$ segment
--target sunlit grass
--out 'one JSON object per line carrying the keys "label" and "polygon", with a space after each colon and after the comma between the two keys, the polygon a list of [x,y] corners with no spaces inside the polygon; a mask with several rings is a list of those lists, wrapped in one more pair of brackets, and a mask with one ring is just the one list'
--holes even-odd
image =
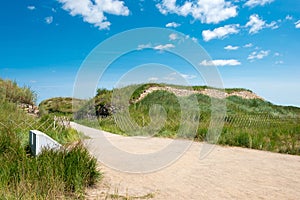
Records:
{"label": "sunlit grass", "polygon": [[[53,116],[46,116],[39,118],[29,115],[19,108],[19,96],[17,92],[10,91],[12,95],[5,93],[1,89],[0,95],[5,96],[0,105],[0,199],[74,199],[83,198],[85,188],[93,184],[103,176],[96,168],[97,160],[91,156],[87,150],[80,142],[82,135],[76,131],[58,124],[54,125]],[[30,129],[37,129],[44,132],[65,146],[65,150],[55,151],[46,149],[37,157],[33,157],[30,153],[28,141]]]}
{"label": "sunlit grass", "polygon": [[[295,107],[278,106],[266,101],[259,99],[245,99],[235,96],[231,96],[225,99],[227,109],[224,117],[219,121],[225,124],[218,138],[217,143],[222,145],[239,146],[243,147],[276,152],[300,155],[300,109]],[[163,107],[166,112],[166,120],[163,127],[154,136],[175,138],[182,137],[192,139],[199,141],[208,141],[208,129],[214,127],[209,127],[211,120],[211,99],[207,96],[199,94],[193,95],[189,97],[177,97],[173,94],[166,91],[154,91],[138,102],[131,102],[129,109],[130,119],[135,123],[141,127],[145,127],[151,123],[149,112],[153,104],[158,104]],[[184,113],[179,102],[188,102],[187,98],[196,98],[198,102],[199,112],[198,120],[199,124],[196,132],[185,131],[183,135],[178,131],[183,120],[181,116]],[[82,119],[77,122],[114,133],[126,135],[132,135],[120,129],[112,114],[111,116],[104,118]],[[137,99],[140,94],[151,85],[146,85],[137,89],[134,93],[132,98]],[[246,90],[244,89],[231,89],[230,92],[235,91]],[[187,129],[190,124],[186,123]]]}

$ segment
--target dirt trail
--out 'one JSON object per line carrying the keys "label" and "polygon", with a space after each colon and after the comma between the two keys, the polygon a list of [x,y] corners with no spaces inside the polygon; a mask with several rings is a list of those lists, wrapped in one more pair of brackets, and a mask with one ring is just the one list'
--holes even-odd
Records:
{"label": "dirt trail", "polygon": [[[208,156],[201,160],[199,158],[199,153],[204,143],[193,142],[191,146],[185,154],[172,165],[156,172],[144,174],[130,174],[114,170],[102,164],[101,169],[105,175],[103,182],[97,187],[88,191],[88,195],[90,199],[102,199],[109,194],[117,193],[124,196],[135,196],[154,195],[153,199],[163,200],[164,199],[272,199],[299,199],[300,195],[300,156],[294,156],[234,147],[226,147],[216,146]],[[143,153],[153,151],[153,149],[158,149],[169,143],[171,139],[154,138],[146,141],[132,139],[89,128],[71,122],[71,126],[91,137],[86,143],[91,152],[97,157],[102,153],[110,155],[110,150],[105,148],[105,152],[98,152],[101,148],[103,137],[109,138],[110,141],[119,148],[131,152]]]}

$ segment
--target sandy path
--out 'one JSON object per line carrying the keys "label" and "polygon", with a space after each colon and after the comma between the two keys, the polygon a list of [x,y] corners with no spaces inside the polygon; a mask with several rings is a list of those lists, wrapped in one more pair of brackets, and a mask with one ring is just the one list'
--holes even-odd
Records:
{"label": "sandy path", "polygon": [[[116,192],[121,195],[138,196],[142,196],[150,193],[155,195],[153,199],[299,199],[300,195],[300,156],[293,156],[254,150],[235,147],[225,147],[217,146],[208,156],[201,160],[199,158],[199,153],[204,143],[194,142],[185,154],[172,165],[156,172],[143,174],[134,174],[126,173],[114,170],[104,165],[100,166],[105,175],[104,180],[99,187],[89,191],[91,199],[104,199],[104,194],[112,194]],[[105,136],[115,145],[129,152],[136,152],[140,153],[151,152],[155,149],[159,149],[170,142],[170,139],[155,138],[150,140],[137,140],[124,137],[89,128],[73,123],[73,127],[91,137],[86,143],[91,152],[97,157],[99,157],[99,151],[105,150],[104,154],[110,155],[110,149],[101,147],[101,142]]]}

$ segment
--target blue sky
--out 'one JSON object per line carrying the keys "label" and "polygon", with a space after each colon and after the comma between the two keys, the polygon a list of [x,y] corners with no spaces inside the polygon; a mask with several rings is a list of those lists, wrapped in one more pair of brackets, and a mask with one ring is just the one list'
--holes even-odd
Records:
{"label": "blue sky", "polygon": [[[20,85],[28,85],[38,93],[38,101],[55,96],[72,96],[74,81],[82,63],[89,54],[98,44],[114,35],[130,29],[146,27],[158,27],[172,29],[187,35],[201,45],[211,57],[212,61],[202,62],[203,65],[215,64],[220,72],[225,87],[242,87],[250,89],[267,100],[277,104],[300,106],[300,70],[299,61],[300,44],[299,40],[300,32],[300,1],[293,0],[162,0],[52,0],[12,0],[3,2],[0,11],[0,28],[0,78],[16,80]],[[112,79],[116,79],[129,69],[133,60],[147,57],[161,59],[161,50],[153,51],[148,50],[143,53],[133,52],[128,58],[120,59],[121,64],[113,66],[107,73],[103,81],[99,83],[99,87],[114,87]],[[192,84],[201,84],[193,70],[182,62],[174,60],[175,68]]]}

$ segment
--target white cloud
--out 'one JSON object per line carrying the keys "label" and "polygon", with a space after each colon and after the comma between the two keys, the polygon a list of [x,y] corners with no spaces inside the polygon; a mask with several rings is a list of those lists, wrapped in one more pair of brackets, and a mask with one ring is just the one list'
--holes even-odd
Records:
{"label": "white cloud", "polygon": [[224,49],[229,50],[235,50],[239,49],[239,46],[235,46],[227,45],[228,46],[224,47]]}
{"label": "white cloud", "polygon": [[75,0],[57,0],[64,5],[63,6],[62,8],[70,13],[70,15],[74,16],[78,15],[83,17],[83,21],[92,24],[100,29],[108,29],[111,24],[107,19],[107,17],[103,14],[105,13],[115,15],[129,16],[129,10],[125,5],[124,7],[124,2],[119,0],[79,0],[81,1]]}
{"label": "white cloud", "polygon": [[154,82],[159,80],[159,78],[157,77],[151,77],[147,79],[149,80],[147,81]]}
{"label": "white cloud", "polygon": [[31,10],[35,10],[37,8],[34,6],[27,6],[27,9]]}
{"label": "white cloud", "polygon": [[237,24],[233,24],[235,25],[226,25],[223,27],[216,28],[212,31],[208,30],[204,30],[202,33],[202,34],[204,41],[208,41],[212,39],[219,38],[223,38],[230,34],[235,34],[239,32],[238,27],[240,26]]}
{"label": "white cloud", "polygon": [[244,5],[245,6],[252,7],[259,6],[257,5],[263,6],[268,3],[271,3],[275,0],[248,0]]}
{"label": "white cloud", "polygon": [[281,64],[283,64],[285,62],[281,60],[275,62],[276,65]]}
{"label": "white cloud", "polygon": [[279,27],[275,21],[273,21],[269,24],[268,24],[256,14],[254,14],[249,17],[249,21],[246,23],[245,27],[250,27],[249,32],[250,34],[254,34],[259,32],[261,30],[265,28],[268,28],[275,29]]}
{"label": "white cloud", "polygon": [[234,66],[241,65],[241,64],[238,60],[232,59],[228,59],[230,60],[211,60],[213,61],[203,60],[200,64],[200,65],[207,66]]}
{"label": "white cloud", "polygon": [[145,9],[144,8],[144,0],[139,0],[139,3],[138,4],[140,8],[140,10],[142,13]]}
{"label": "white cloud", "polygon": [[255,51],[250,54],[247,59],[251,61],[256,60],[254,59],[259,59],[259,60],[264,58],[265,57],[269,55],[270,51],[268,50],[266,51],[262,50],[258,52]]}
{"label": "white cloud", "polygon": [[287,20],[292,20],[294,18],[292,16],[288,15],[284,18]]}
{"label": "white cloud", "polygon": [[159,50],[161,51],[166,50],[171,48],[175,48],[175,46],[174,45],[169,43],[164,45],[160,44],[160,45],[153,46],[149,43],[150,44],[142,44],[138,45],[137,50],[142,50],[146,48],[151,48],[155,50]]}
{"label": "white cloud", "polygon": [[191,15],[195,19],[200,21],[203,23],[218,23],[227,19],[237,16],[237,6],[232,5],[231,2],[227,2],[224,0],[198,0],[194,2],[188,1],[183,2],[181,6],[176,5],[176,0],[161,0],[163,1],[156,5],[159,10],[162,14],[167,15],[168,13],[175,14],[186,17],[186,16]]}
{"label": "white cloud", "polygon": [[193,42],[198,43],[198,39],[194,37],[191,38]]}
{"label": "white cloud", "polygon": [[176,80],[176,76],[178,79],[178,74],[176,72],[172,72],[174,73],[171,73],[164,77],[162,78],[168,81],[171,81]]}
{"label": "white cloud", "polygon": [[255,15],[251,15],[249,19],[250,19],[248,23],[247,21],[246,27],[250,27],[249,33],[253,33],[253,34],[258,32],[259,30],[263,29],[264,25],[265,25],[265,21],[261,20],[257,14],[253,14]]}
{"label": "white cloud", "polygon": [[276,52],[275,51],[274,56],[278,57],[279,55],[280,57],[280,53]]}
{"label": "white cloud", "polygon": [[153,47],[153,49],[157,50],[161,50],[161,51],[165,50],[176,47],[172,44],[166,44],[164,45],[158,45]]}
{"label": "white cloud", "polygon": [[275,21],[272,21],[270,24],[266,24],[267,29],[268,28],[275,29],[279,28],[279,27]]}
{"label": "white cloud", "polygon": [[140,44],[139,46],[138,44],[137,50],[142,50],[148,48],[152,48],[152,45],[150,44]]}
{"label": "white cloud", "polygon": [[194,37],[189,36],[191,35],[186,35],[185,39],[191,39],[193,42],[198,43],[198,39]]}
{"label": "white cloud", "polygon": [[296,23],[295,21],[295,28],[300,28],[300,21],[299,19]]}
{"label": "white cloud", "polygon": [[179,74],[185,79],[194,79],[198,76],[194,75],[184,74]]}
{"label": "white cloud", "polygon": [[171,23],[168,23],[167,22],[166,27],[171,27],[176,28],[180,26],[181,26],[181,24],[174,22],[169,22]]}
{"label": "white cloud", "polygon": [[178,39],[178,38],[177,34],[173,33],[169,35],[169,39],[172,41]]}
{"label": "white cloud", "polygon": [[51,16],[45,18],[45,23],[50,24],[53,22],[53,17]]}
{"label": "white cloud", "polygon": [[253,44],[251,43],[247,43],[249,44],[246,44],[242,47],[247,48],[253,47]]}
{"label": "white cloud", "polygon": [[178,80],[178,79],[180,76],[185,79],[190,79],[188,80],[195,79],[197,76],[196,75],[186,74],[179,73],[175,72],[171,72],[173,73],[168,74],[164,77],[162,78],[169,81]]}

